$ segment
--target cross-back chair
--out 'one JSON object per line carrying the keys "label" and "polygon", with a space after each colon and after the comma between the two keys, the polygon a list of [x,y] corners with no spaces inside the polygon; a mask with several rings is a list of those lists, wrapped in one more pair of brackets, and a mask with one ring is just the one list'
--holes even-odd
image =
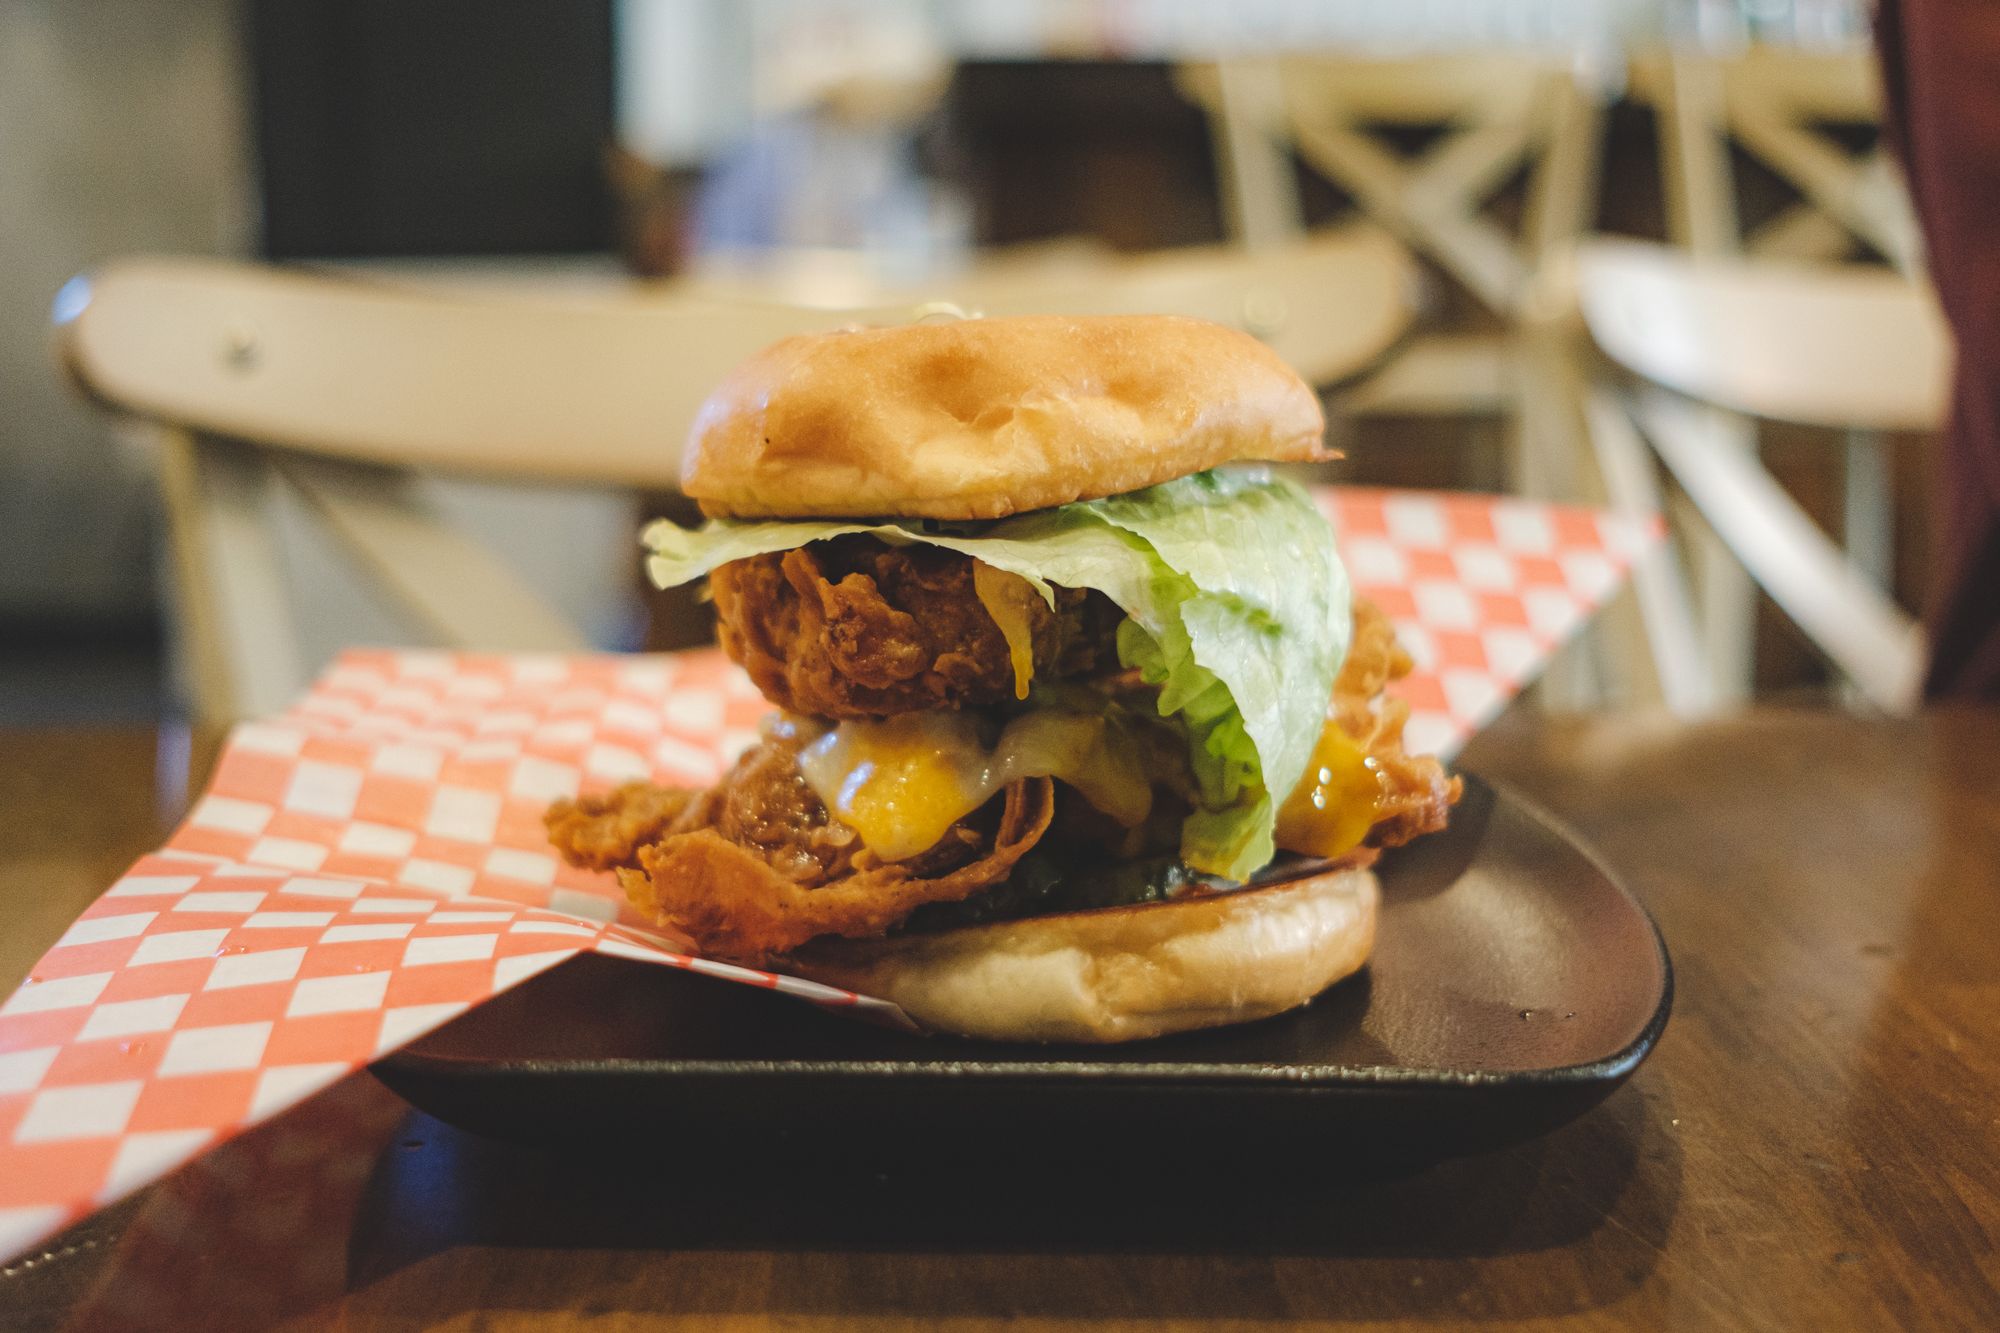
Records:
{"label": "cross-back chair", "polygon": [[[1741,253],[1762,258],[1830,261],[1850,259],[1864,245],[1909,276],[1921,272],[1921,246],[1913,211],[1885,142],[1854,149],[1839,136],[1843,126],[1880,126],[1883,105],[1875,61],[1867,51],[1820,52],[1759,45],[1725,58],[1691,53],[1641,59],[1634,64],[1634,92],[1655,106],[1660,123],[1661,165],[1670,239],[1697,254]],[[1741,215],[1732,148],[1759,162],[1796,196],[1772,216],[1747,227]]]}
{"label": "cross-back chair", "polygon": [[[1891,596],[1880,571],[1851,553],[1874,543],[1846,532],[1848,551],[1822,530],[1760,464],[1738,428],[1742,422],[1778,421],[1850,432],[1924,431],[1935,428],[1943,414],[1950,364],[1949,338],[1927,290],[1886,269],[1701,257],[1647,243],[1599,241],[1580,248],[1572,270],[1576,305],[1596,347],[1626,373],[1622,382],[1592,388],[1587,410],[1600,473],[1615,505],[1654,514],[1665,507],[1652,459],[1657,457],[1738,567],[1773,598],[1864,700],[1886,711],[1912,706],[1923,670],[1920,628]],[[1744,690],[1735,647],[1694,635],[1685,593],[1668,580],[1657,586],[1647,622],[1670,702],[1687,712],[1735,702]]]}
{"label": "cross-back chair", "polygon": [[[1920,236],[1905,190],[1884,142],[1856,149],[1840,137],[1843,127],[1879,125],[1882,107],[1876,64],[1867,51],[1821,52],[1758,45],[1727,57],[1684,52],[1634,61],[1634,92],[1657,110],[1669,239],[1693,254],[1810,261],[1849,260],[1871,250],[1908,277],[1921,276]],[[1690,540],[1701,583],[1701,614],[1720,689],[1731,698],[1746,694],[1751,679],[1755,589],[1726,542],[1696,522]],[[1893,542],[1891,467],[1881,433],[1856,428],[1842,434],[1844,528],[1855,556],[1874,578],[1886,575]],[[1793,197],[1770,218],[1746,224],[1736,164],[1739,153],[1760,163]],[[1736,452],[1755,452],[1755,422],[1717,409],[1711,430],[1732,432]]]}
{"label": "cross-back chair", "polygon": [[[1363,215],[1433,261],[1485,310],[1507,322],[1514,318],[1543,256],[1567,245],[1588,228],[1594,214],[1601,103],[1563,58],[1511,55],[1428,56],[1420,59],[1294,58],[1183,66],[1176,75],[1183,92],[1209,113],[1226,211],[1234,238],[1253,248],[1296,235],[1302,226],[1295,159],[1348,194]],[[1522,405],[1507,334],[1436,334],[1416,339],[1350,402],[1356,411],[1461,413],[1508,411]],[[1512,233],[1486,211],[1490,199],[1525,169],[1527,184],[1522,223]],[[1412,155],[1397,151],[1383,131],[1432,130],[1436,134]],[[1516,462],[1532,472],[1535,460],[1525,453]]]}

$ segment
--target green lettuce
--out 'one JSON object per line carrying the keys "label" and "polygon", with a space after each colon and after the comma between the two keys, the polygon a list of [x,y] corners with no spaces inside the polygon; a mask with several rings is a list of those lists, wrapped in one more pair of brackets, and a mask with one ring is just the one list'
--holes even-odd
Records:
{"label": "green lettuce", "polygon": [[980,525],[910,520],[876,524],[813,520],[749,522],[717,520],[690,531],[662,521],[645,530],[649,575],[661,588],[690,581],[727,562],[850,534],[865,534],[892,544],[925,543],[961,552],[1025,579],[1053,606],[1053,586],[1099,589],[1128,614],[1117,635],[1120,660],[1160,687],[1159,712],[1184,724],[1201,802],[1183,827],[1181,858],[1195,870],[1242,881],[1272,858],[1276,809],[1304,774],[1351,631],[1350,588],[1327,525],[1302,489],[1261,469],[1216,470],[1103,500],[1079,502]]}

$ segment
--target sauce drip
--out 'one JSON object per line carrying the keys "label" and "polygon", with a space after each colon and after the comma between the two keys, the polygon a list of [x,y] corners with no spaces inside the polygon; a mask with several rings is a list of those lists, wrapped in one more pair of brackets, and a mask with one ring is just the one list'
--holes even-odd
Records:
{"label": "sauce drip", "polygon": [[1019,576],[975,560],[973,567],[973,582],[976,595],[1006,641],[1014,678],[1016,699],[1026,699],[1033,674],[1031,603],[1039,597],[1032,585]]}

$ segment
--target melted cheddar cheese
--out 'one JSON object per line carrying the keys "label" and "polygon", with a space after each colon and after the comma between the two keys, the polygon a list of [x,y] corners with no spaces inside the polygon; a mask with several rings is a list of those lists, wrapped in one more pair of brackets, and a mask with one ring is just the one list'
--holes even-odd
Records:
{"label": "melted cheddar cheese", "polygon": [[1330,859],[1358,847],[1374,824],[1380,785],[1371,760],[1334,720],[1328,719],[1314,750],[1304,777],[1279,810],[1274,840],[1281,849]]}
{"label": "melted cheddar cheese", "polygon": [[1009,721],[990,748],[982,743],[978,718],[954,712],[908,714],[879,721],[847,721],[825,732],[800,751],[799,770],[831,814],[858,834],[864,845],[885,861],[903,860],[931,848],[958,822],[1016,779],[1045,775],[1063,780],[1102,812],[1129,828],[1142,823],[1152,807],[1151,779],[1135,744],[1104,718],[1054,709],[1037,709]]}

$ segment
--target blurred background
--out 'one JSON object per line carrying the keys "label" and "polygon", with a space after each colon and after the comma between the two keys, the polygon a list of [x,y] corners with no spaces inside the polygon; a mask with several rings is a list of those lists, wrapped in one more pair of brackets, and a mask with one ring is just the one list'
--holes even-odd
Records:
{"label": "blurred background", "polygon": [[[1820,402],[1811,383],[1795,392],[1703,334],[1740,297],[1771,318],[1803,308],[1820,332],[1874,323],[1840,302],[1848,278],[1893,301],[1922,264],[1895,175],[1883,156],[1863,6],[1845,0],[1245,0],[364,0],[12,0],[0,13],[0,723],[253,711],[269,700],[225,681],[228,649],[189,644],[230,616],[189,545],[227,525],[203,508],[243,469],[205,446],[179,456],[157,427],[174,414],[51,340],[93,290],[70,281],[134,254],[279,262],[416,300],[842,312],[1003,290],[1087,291],[1160,254],[1289,256],[1315,237],[1377,235],[1408,268],[1407,306],[1376,355],[1325,383],[1346,482],[1504,490],[1663,512],[1677,524],[1662,615],[1628,607],[1630,654],[1607,647],[1557,673],[1550,700],[1601,707],[1648,695],[1693,710],[1755,693],[1823,692],[1894,706],[1907,665],[1907,613],[1923,600],[1929,363],[1894,371],[1918,401]],[[664,646],[700,637],[700,608],[642,595],[633,556],[641,518],[682,509],[656,486],[420,468],[396,504],[463,530],[598,647]],[[439,640],[355,555],[358,526],[320,491],[256,476],[247,492],[295,642],[264,680],[309,674],[346,644]],[[1277,267],[1242,292],[1237,321],[1261,333],[1350,298],[1289,284]],[[1806,548],[1828,577],[1800,591],[1754,549],[1776,514],[1811,520]],[[1674,255],[1776,267],[1777,286],[1709,291]],[[1830,589],[1863,600],[1870,642],[1826,641]],[[1730,518],[1744,456],[1775,480],[1777,507]],[[244,370],[268,355],[270,329],[226,333],[225,362]],[[252,433],[189,408],[203,440]],[[1656,242],[1664,255],[1603,249],[1604,235]],[[660,427],[668,457],[685,423]],[[676,374],[670,349],[647,374]],[[1797,341],[1779,322],[1765,346]]]}

